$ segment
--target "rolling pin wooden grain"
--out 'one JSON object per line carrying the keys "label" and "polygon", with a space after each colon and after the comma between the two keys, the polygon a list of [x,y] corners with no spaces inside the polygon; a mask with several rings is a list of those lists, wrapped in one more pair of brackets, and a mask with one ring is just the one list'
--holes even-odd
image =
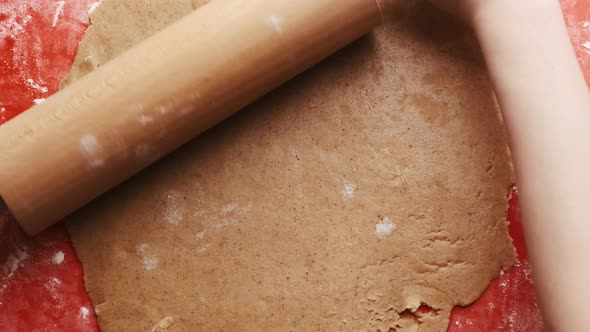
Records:
{"label": "rolling pin wooden grain", "polygon": [[382,4],[377,0],[216,0],[204,6],[26,112],[0,127],[0,195],[26,233],[32,236],[48,227],[263,95],[371,30],[382,22]]}

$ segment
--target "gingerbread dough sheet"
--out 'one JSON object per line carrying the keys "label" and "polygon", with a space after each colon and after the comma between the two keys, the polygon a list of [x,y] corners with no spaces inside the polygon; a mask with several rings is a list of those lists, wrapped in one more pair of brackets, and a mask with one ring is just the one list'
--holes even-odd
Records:
{"label": "gingerbread dough sheet", "polygon": [[[503,268],[509,268],[516,260],[506,227],[506,190],[513,180],[504,131],[478,49],[470,34],[423,2],[411,2],[396,10],[381,28],[313,68],[106,195],[70,218],[69,229],[85,271],[86,285],[104,331],[147,331],[163,320],[168,331],[445,331],[452,306],[472,303]],[[184,0],[104,0],[95,12],[66,84],[80,77],[205,2]],[[416,311],[420,305],[432,308],[429,312]]]}

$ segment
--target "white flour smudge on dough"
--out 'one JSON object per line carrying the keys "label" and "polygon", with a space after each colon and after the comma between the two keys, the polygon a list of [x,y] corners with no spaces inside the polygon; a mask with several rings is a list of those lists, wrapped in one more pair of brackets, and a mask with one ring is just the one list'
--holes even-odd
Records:
{"label": "white flour smudge on dough", "polygon": [[159,262],[158,258],[154,255],[150,253],[151,250],[148,244],[144,243],[140,244],[136,247],[136,253],[142,260],[143,266],[145,270],[149,271],[153,270],[157,268],[159,264]]}
{"label": "white flour smudge on dough", "polygon": [[201,254],[205,253],[208,249],[209,248],[209,244],[205,244],[205,245],[201,247],[198,249],[198,253]]}
{"label": "white flour smudge on dough", "polygon": [[355,194],[356,188],[356,186],[352,183],[345,180],[343,180],[344,184],[343,182],[342,196],[345,201],[347,201],[353,199]]}
{"label": "white flour smudge on dough", "polygon": [[383,217],[376,225],[375,228],[375,233],[378,239],[383,239],[387,237],[395,230],[397,226],[387,217]]}
{"label": "white flour smudge on dough", "polygon": [[250,203],[246,205],[241,205],[235,202],[232,202],[225,205],[220,209],[220,213],[225,216],[230,215],[239,215],[243,216],[244,215],[250,211],[252,207],[252,204]]}
{"label": "white flour smudge on dough", "polygon": [[174,318],[170,316],[167,316],[158,322],[149,332],[160,332],[166,330],[174,324]]}
{"label": "white flour smudge on dough", "polygon": [[164,220],[168,223],[174,225],[178,225],[184,219],[185,207],[184,199],[180,193],[173,191],[168,191],[164,196],[164,206],[162,212]]}

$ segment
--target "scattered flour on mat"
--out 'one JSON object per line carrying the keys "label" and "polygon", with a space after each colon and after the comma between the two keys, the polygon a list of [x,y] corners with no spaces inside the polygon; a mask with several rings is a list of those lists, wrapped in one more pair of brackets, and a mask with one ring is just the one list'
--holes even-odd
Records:
{"label": "scattered flour on mat", "polygon": [[80,308],[80,313],[83,319],[86,320],[89,318],[90,310],[84,306]]}
{"label": "scattered flour on mat", "polygon": [[56,288],[61,284],[61,280],[55,277],[54,277],[44,284],[46,288],[47,289],[51,291],[56,291]]}
{"label": "scattered flour on mat", "polygon": [[[5,58],[5,64],[18,71],[13,78],[21,80],[30,87],[45,93],[47,92],[46,88],[39,85],[32,87],[30,83],[37,84],[31,81],[27,81],[27,78],[34,77],[48,77],[55,72],[44,63],[45,56],[43,56],[43,40],[40,29],[28,29],[35,21],[35,27],[39,27],[39,24],[51,23],[52,18],[55,7],[54,1],[40,0],[14,1],[0,1],[0,48],[12,39],[13,45],[10,46],[12,57]],[[41,76],[41,70],[45,73]]]}
{"label": "scattered flour on mat", "polygon": [[150,249],[149,245],[145,243],[141,243],[143,244],[139,244],[136,248],[136,252],[137,254],[142,260],[143,265],[144,269],[150,271],[156,269],[158,266],[159,262],[158,258],[153,255],[149,253]]}
{"label": "scattered flour on mat", "polygon": [[383,239],[390,235],[396,228],[396,225],[387,217],[383,217],[375,226],[375,233],[378,239]]}
{"label": "scattered flour on mat", "polygon": [[34,99],[33,101],[35,105],[38,105],[46,101],[46,99],[44,98],[40,98],[38,99]]}
{"label": "scattered flour on mat", "polygon": [[5,4],[0,2],[0,17],[4,17],[0,22],[0,46],[2,46],[7,38],[12,38],[14,39],[25,30],[28,24],[32,19],[31,15],[26,14],[28,9],[25,3],[12,2]]}
{"label": "scattered flour on mat", "polygon": [[93,12],[99,7],[100,3],[100,1],[98,1],[94,3],[89,7],[88,11],[88,15],[92,15]]}
{"label": "scattered flour on mat", "polygon": [[62,263],[64,260],[65,255],[64,254],[62,251],[58,251],[53,257],[52,262],[53,260],[53,263],[58,265]]}
{"label": "scattered flour on mat", "polygon": [[65,1],[61,0],[61,1],[56,2],[56,7],[52,23],[52,27],[56,27],[58,21],[60,16],[64,14],[63,9],[65,5]]}
{"label": "scattered flour on mat", "polygon": [[504,318],[504,321],[507,326],[509,329],[508,331],[515,331],[516,324],[518,320],[517,313],[513,311],[514,312],[511,312],[507,318]]}
{"label": "scattered flour on mat", "polygon": [[[27,252],[28,248],[22,244],[21,246],[15,247],[8,257],[4,265],[5,266],[0,266],[0,296],[2,295],[8,286],[14,275],[19,268],[19,267],[23,266],[23,262],[30,256]],[[2,298],[0,297],[0,304],[2,304]]]}
{"label": "scattered flour on mat", "polygon": [[15,248],[13,252],[9,256],[4,267],[7,276],[6,279],[10,279],[22,264],[23,261],[27,259],[29,255],[26,250],[28,248],[25,247],[21,248]]}
{"label": "scattered flour on mat", "polygon": [[55,288],[56,286],[61,285],[61,280],[60,280],[55,277],[54,277],[49,280],[49,285],[51,285],[51,287]]}
{"label": "scattered flour on mat", "polygon": [[580,1],[575,1],[561,1],[562,9],[563,7],[564,16],[573,45],[574,44],[578,54],[578,60],[583,68],[588,68],[590,65],[590,49],[583,46],[589,41],[590,35],[590,19],[582,20],[578,17],[579,9],[578,9]]}
{"label": "scattered flour on mat", "polygon": [[26,80],[27,85],[30,87],[43,93],[47,93],[48,92],[48,88],[40,85],[33,80],[34,79],[28,78]]}

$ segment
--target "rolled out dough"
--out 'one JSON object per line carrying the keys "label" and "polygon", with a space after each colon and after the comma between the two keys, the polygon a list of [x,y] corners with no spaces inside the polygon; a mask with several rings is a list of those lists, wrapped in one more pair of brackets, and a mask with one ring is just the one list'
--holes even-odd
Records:
{"label": "rolled out dough", "polygon": [[[445,331],[452,306],[472,303],[501,269],[510,267],[516,259],[507,231],[505,192],[513,180],[504,132],[478,50],[470,34],[422,2],[410,2],[397,10],[381,28],[274,92],[71,217],[69,229],[85,271],[86,285],[99,317],[102,331],[148,331],[165,316],[174,320],[168,331]],[[154,32],[202,4],[199,0],[104,0],[95,12],[66,83],[79,78]],[[415,311],[421,304],[433,308],[428,314]]]}

